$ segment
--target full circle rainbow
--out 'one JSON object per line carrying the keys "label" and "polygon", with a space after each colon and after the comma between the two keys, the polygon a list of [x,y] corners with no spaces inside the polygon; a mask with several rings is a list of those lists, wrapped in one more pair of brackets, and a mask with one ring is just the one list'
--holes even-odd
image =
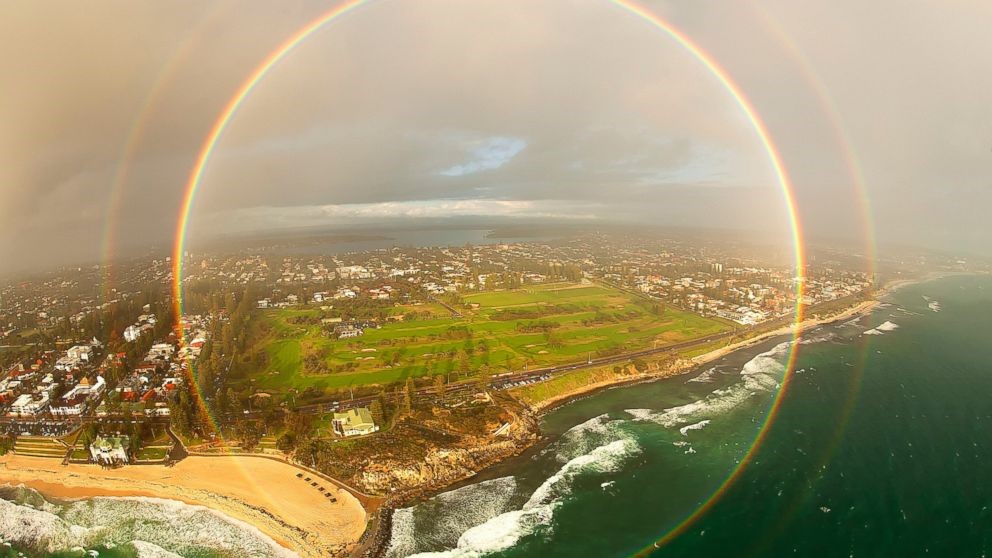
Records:
{"label": "full circle rainbow", "polygon": [[[186,184],[177,224],[172,260],[173,298],[181,340],[186,339],[181,323],[183,302],[182,295],[183,262],[188,224],[192,208],[206,168],[220,139],[238,110],[255,88],[277,64],[312,35],[340,17],[373,0],[352,0],[338,5],[309,22],[281,43],[257,65],[226,104],[213,124],[198,153]],[[792,185],[779,152],[762,120],[750,101],[730,75],[716,60],[684,33],[659,16],[628,0],[605,0],[621,10],[662,32],[703,65],[732,98],[748,121],[765,151],[783,195],[788,214],[794,251],[796,305],[793,332],[794,338],[800,335],[804,318],[805,266],[804,242]],[[796,359],[798,343],[793,342],[788,356],[785,376],[770,408],[767,416],[752,445],[727,478],[707,500],[652,545],[639,551],[636,555],[646,555],[683,533],[711,508],[738,478],[764,441],[787,391]],[[204,401],[196,381],[192,386],[201,405]],[[208,412],[203,408],[204,414],[213,422]]]}

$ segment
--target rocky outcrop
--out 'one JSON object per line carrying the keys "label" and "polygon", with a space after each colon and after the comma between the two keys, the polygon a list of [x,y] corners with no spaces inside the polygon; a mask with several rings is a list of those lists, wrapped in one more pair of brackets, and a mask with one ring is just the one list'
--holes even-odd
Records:
{"label": "rocky outcrop", "polygon": [[516,415],[509,428],[498,437],[462,439],[455,448],[442,446],[430,448],[422,459],[415,462],[388,459],[366,465],[354,479],[361,489],[370,493],[391,494],[401,493],[412,496],[441,488],[471,476],[483,469],[507,458],[518,454],[535,442],[538,437],[538,424],[530,415]]}

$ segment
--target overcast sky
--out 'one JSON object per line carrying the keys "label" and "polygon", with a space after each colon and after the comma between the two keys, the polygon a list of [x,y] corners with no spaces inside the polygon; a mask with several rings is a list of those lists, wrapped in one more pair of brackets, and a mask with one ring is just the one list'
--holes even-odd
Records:
{"label": "overcast sky", "polygon": [[[190,227],[196,238],[285,227],[405,222],[471,216],[522,220],[619,221],[664,225],[785,230],[785,207],[763,148],[733,99],[704,67],[669,37],[606,0],[379,0],[368,3],[315,33],[269,73],[238,111],[207,168]],[[915,2],[838,0],[737,2],[697,0],[644,3],[698,42],[735,78],[766,122],[794,181],[807,234],[844,239],[864,238],[866,197],[879,240],[991,253],[992,235],[992,3],[982,1]],[[334,4],[325,2],[3,2],[0,7],[0,259],[5,270],[99,259],[107,237],[119,251],[172,238],[182,192],[199,147],[226,102],[253,68],[286,37]]]}

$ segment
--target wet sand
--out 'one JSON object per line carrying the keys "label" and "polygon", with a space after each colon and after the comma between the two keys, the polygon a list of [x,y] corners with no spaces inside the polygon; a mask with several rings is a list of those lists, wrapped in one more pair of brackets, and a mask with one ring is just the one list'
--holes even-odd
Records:
{"label": "wet sand", "polygon": [[868,314],[880,304],[880,300],[868,300],[836,314],[821,318],[804,320],[800,325],[791,324],[741,341],[697,356],[691,360],[697,364],[704,364],[716,360],[736,351],[762,342],[772,338],[784,335],[795,335],[797,331],[801,332],[817,326],[835,322],[859,316]]}
{"label": "wet sand", "polygon": [[330,556],[343,554],[357,542],[365,528],[366,514],[358,500],[348,492],[320,479],[320,485],[331,491],[338,500],[333,503],[314,487],[295,476],[301,470],[278,460],[244,456],[189,457],[170,467],[153,465],[133,466],[107,470],[95,465],[62,465],[59,459],[7,455],[0,458],[0,483],[15,485],[23,484],[51,497],[62,499],[73,499],[100,496],[137,496],[170,499],[207,507],[254,526],[280,544],[304,557]]}

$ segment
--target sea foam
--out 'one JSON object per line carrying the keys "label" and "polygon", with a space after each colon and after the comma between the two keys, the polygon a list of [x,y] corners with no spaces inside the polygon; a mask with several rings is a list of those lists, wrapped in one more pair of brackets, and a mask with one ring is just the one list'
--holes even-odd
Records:
{"label": "sea foam", "polygon": [[[390,542],[386,556],[391,557],[409,556],[425,549],[455,546],[462,534],[474,526],[482,524],[509,510],[517,487],[516,478],[509,476],[485,481],[442,493],[414,507],[398,509],[394,512]],[[417,531],[419,518],[428,518],[432,523],[430,531]]]}
{"label": "sea foam", "polygon": [[[521,508],[504,512],[464,531],[453,548],[437,552],[424,552],[413,555],[417,558],[474,558],[506,550],[522,538],[543,529],[549,529],[555,512],[564,502],[571,490],[572,484],[577,477],[584,474],[616,472],[627,459],[641,450],[633,438],[625,437],[599,446],[586,453],[572,458],[539,486]],[[404,556],[390,552],[389,556]]]}
{"label": "sea foam", "polygon": [[644,409],[626,409],[625,411],[639,421],[651,421],[668,428],[679,427],[707,420],[736,408],[756,394],[774,392],[780,387],[780,377],[785,373],[785,365],[780,361],[791,346],[791,342],[784,342],[777,345],[770,350],[757,355],[744,364],[740,372],[741,381],[722,389],[715,390],[703,398],[681,406],[667,408],[660,412]]}
{"label": "sea foam", "polygon": [[711,367],[698,375],[688,380],[687,379],[687,383],[713,383],[715,380],[718,372],[716,367]]}
{"label": "sea foam", "polygon": [[899,328],[898,324],[890,321],[886,321],[872,329],[867,330],[862,334],[867,335],[882,335],[886,332],[890,332],[895,330]]}
{"label": "sea foam", "polygon": [[15,501],[0,498],[0,537],[23,546],[48,552],[58,552],[76,547],[113,546],[132,544],[139,553],[143,550],[155,557],[153,546],[182,554],[207,550],[223,552],[228,557],[289,557],[298,555],[282,547],[255,527],[205,507],[165,499],[134,497],[98,497],[59,504],[45,501],[40,495],[29,489],[19,488],[20,495],[15,494]]}
{"label": "sea foam", "polygon": [[707,419],[678,429],[683,436],[687,436],[689,431],[698,430],[705,428],[711,421]]}

